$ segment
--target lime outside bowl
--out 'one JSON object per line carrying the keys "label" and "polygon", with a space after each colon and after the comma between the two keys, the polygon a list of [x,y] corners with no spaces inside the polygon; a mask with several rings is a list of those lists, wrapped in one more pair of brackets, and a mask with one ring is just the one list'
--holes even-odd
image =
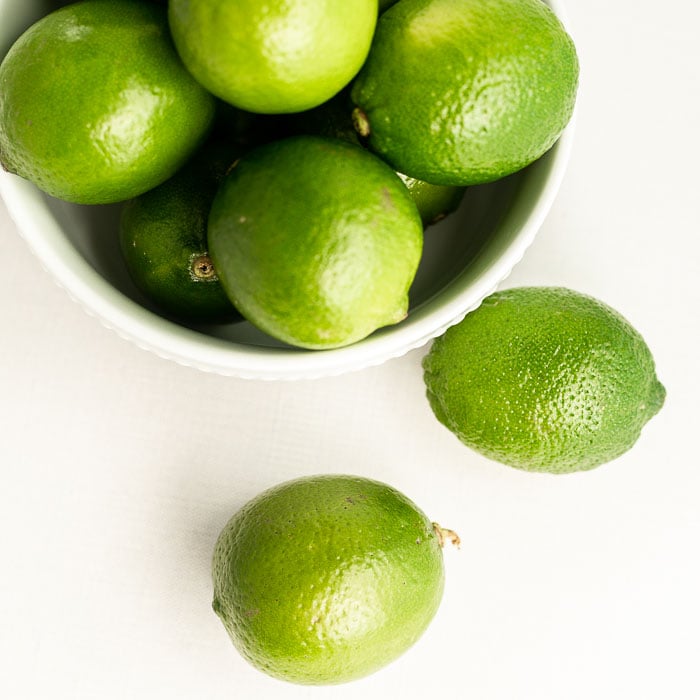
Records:
{"label": "lime outside bowl", "polygon": [[[184,326],[160,316],[133,285],[123,264],[118,241],[119,205],[83,206],[66,203],[45,195],[28,181],[0,171],[0,194],[21,235],[49,274],[84,309],[122,337],[159,356],[189,366],[227,376],[269,380],[314,378],[337,375],[382,363],[425,345],[478,306],[509,274],[528,249],[552,205],[567,167],[573,135],[573,119],[553,148],[539,160],[518,173],[494,183],[468,188],[459,210],[427,230],[423,258],[410,293],[411,303],[408,317],[399,324],[379,330],[363,340],[343,348],[319,351],[291,348],[267,336],[248,323]],[[65,3],[33,0],[0,0],[0,55],[4,55],[14,41],[32,22]],[[551,0],[548,4],[564,22],[562,2]]]}

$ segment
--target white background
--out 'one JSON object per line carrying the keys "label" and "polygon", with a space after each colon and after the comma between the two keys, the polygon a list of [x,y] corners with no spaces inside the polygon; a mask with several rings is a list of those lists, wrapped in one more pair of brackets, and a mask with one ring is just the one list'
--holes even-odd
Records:
{"label": "white background", "polygon": [[[699,10],[694,2],[570,0],[567,12],[582,64],[576,136],[570,166],[555,205],[526,257],[502,286],[560,284],[597,296],[623,313],[646,337],[669,395],[664,409],[648,424],[633,451],[593,472],[561,477],[526,474],[489,461],[466,449],[433,418],[424,396],[420,364],[425,348],[375,368],[338,378],[292,383],[253,382],[209,375],[162,360],[125,342],[84,313],[43,273],[0,204],[0,697],[8,700],[306,698],[436,697],[486,700],[691,699],[700,697],[698,673],[700,614],[700,460],[698,456],[698,324],[700,265],[697,164],[700,158]],[[211,609],[210,556],[217,533],[232,513],[260,490],[284,479],[320,472],[350,472],[386,480],[415,500],[431,517],[461,533],[463,548],[446,551],[447,587],[440,611],[426,634],[404,657],[368,679],[333,688],[304,688],[269,679],[240,659]]]}

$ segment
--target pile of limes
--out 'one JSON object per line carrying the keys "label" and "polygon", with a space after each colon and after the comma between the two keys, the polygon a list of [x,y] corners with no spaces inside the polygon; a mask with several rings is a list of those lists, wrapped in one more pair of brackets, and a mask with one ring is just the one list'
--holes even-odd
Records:
{"label": "pile of limes", "polygon": [[424,227],[455,210],[466,186],[501,179],[539,158],[554,144],[572,115],[577,88],[578,62],[574,44],[553,11],[541,0],[343,0],[170,0],[166,5],[146,0],[83,0],[55,10],[31,26],[15,43],[0,66],[0,160],[5,169],[28,179],[50,195],[83,205],[126,201],[122,222],[122,247],[126,264],[137,286],[167,315],[195,322],[244,318],[273,337],[303,348],[324,349],[348,345],[407,316],[409,291],[421,259]]}
{"label": "pile of limes", "polygon": [[[0,66],[0,162],[53,196],[84,204],[122,202],[121,237],[124,260],[137,285],[168,315],[191,320],[247,320],[290,345],[319,349],[346,346],[407,315],[409,290],[421,258],[424,227],[455,210],[466,187],[502,178],[537,160],[553,145],[573,114],[579,68],[574,44],[555,15],[542,0],[303,0],[169,0],[167,9],[149,0],[83,0],[47,15],[21,35]],[[437,609],[443,590],[442,542],[455,535],[430,521],[412,502],[391,487],[368,479],[335,475],[303,478],[271,489],[245,505],[221,532],[214,554],[214,608],[245,658],[271,675],[300,683],[333,683],[359,678],[394,659],[418,639]],[[437,418],[469,446],[495,460],[524,470],[560,473],[591,469],[626,452],[666,399],[649,350],[639,333],[617,312],[597,300],[567,289],[530,287],[496,293],[435,342],[423,362],[429,402]]]}

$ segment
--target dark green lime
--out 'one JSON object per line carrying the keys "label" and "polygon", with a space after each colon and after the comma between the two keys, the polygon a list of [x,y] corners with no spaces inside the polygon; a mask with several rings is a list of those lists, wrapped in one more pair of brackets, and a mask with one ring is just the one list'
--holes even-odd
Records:
{"label": "dark green lime", "polygon": [[181,320],[207,322],[241,318],[225,294],[208,253],[206,231],[209,210],[219,183],[237,156],[238,150],[229,144],[216,141],[209,144],[178,173],[164,184],[126,203],[122,209],[120,236],[121,247],[127,268],[136,286],[163,311]]}

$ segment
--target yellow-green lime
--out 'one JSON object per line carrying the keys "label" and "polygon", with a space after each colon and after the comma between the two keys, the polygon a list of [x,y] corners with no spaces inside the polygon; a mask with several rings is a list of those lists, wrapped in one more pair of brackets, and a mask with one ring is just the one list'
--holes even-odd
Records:
{"label": "yellow-green lime", "polygon": [[272,676],[295,683],[320,685],[346,682],[370,674],[394,660],[416,642],[436,614],[443,593],[444,570],[441,546],[445,530],[432,523],[411,500],[387,484],[361,477],[342,475],[324,475],[299,478],[276,486],[258,495],[233,516],[217,538],[213,559],[214,608],[240,653],[254,666]]}
{"label": "yellow-green lime", "polygon": [[150,191],[125,203],[122,209],[120,228],[120,243],[126,266],[136,286],[160,309],[178,319],[204,322],[240,318],[221,285],[208,252],[206,236],[208,214],[219,183],[239,153],[237,148],[226,142],[212,141],[172,178]]}
{"label": "yellow-green lime", "polygon": [[400,322],[408,312],[408,293],[422,255],[423,229],[418,211],[402,181],[390,167],[361,147],[336,139],[311,136],[297,136],[266,144],[243,155],[223,181],[214,200],[208,222],[209,249],[223,286],[233,303],[249,321],[273,337],[293,345],[315,349],[339,347],[358,341],[380,327]]}
{"label": "yellow-green lime", "polygon": [[285,113],[301,111],[321,104],[342,89],[358,72],[368,53],[377,19],[377,0],[204,0],[169,0],[169,17],[173,38],[183,60],[194,76],[216,96],[244,110],[263,113]]}
{"label": "yellow-green lime", "polygon": [[86,0],[58,9],[31,26],[15,43],[0,66],[0,160],[4,168],[27,179],[51,195],[69,201],[88,204],[115,202],[134,197],[162,183],[176,172],[203,141],[214,117],[214,98],[190,76],[180,60],[170,38],[165,8],[136,0]]}
{"label": "yellow-green lime", "polygon": [[568,289],[553,287],[523,287],[493,293],[481,306],[435,341],[424,361],[426,392],[435,416],[465,444],[496,461],[530,471],[563,473],[594,468],[623,454],[635,444],[644,425],[662,408],[666,391],[657,377],[653,357],[643,338],[618,312],[594,298]]}
{"label": "yellow-green lime", "polygon": [[352,87],[357,129],[368,138],[370,146],[401,173],[436,184],[466,185],[493,181],[521,169],[544,154],[556,141],[572,116],[578,81],[579,64],[573,41],[554,13],[542,0],[402,0],[380,15],[369,56]]}

